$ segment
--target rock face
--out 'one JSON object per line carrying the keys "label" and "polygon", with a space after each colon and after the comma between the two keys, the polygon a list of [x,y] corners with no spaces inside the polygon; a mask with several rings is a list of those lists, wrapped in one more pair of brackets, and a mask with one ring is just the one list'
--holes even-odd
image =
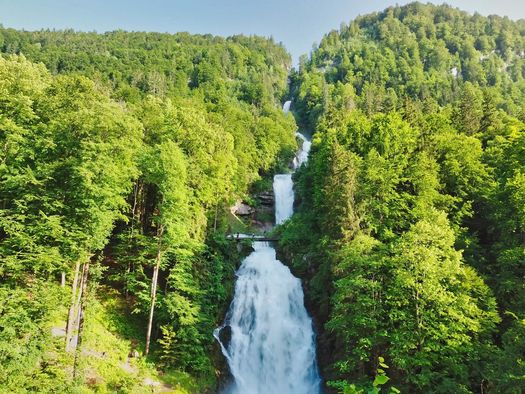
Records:
{"label": "rock face", "polygon": [[274,208],[274,196],[273,191],[264,191],[253,196],[256,201],[255,208],[244,201],[240,200],[230,208],[230,212],[244,223],[247,227],[246,233],[265,233],[269,231],[273,228]]}
{"label": "rock face", "polygon": [[231,328],[229,325],[226,325],[220,330],[219,334],[219,338],[223,344],[226,348],[228,347],[231,340],[232,332]]}
{"label": "rock face", "polygon": [[242,201],[238,201],[231,209],[232,214],[240,216],[248,216],[252,215],[255,211],[255,209],[250,206]]}
{"label": "rock face", "polygon": [[[217,344],[217,349],[221,362],[218,369],[219,376],[217,389],[214,394],[218,393],[222,393],[229,392],[230,387],[234,379],[228,364]],[[231,328],[228,324],[222,328],[219,332],[219,338],[225,347],[228,347],[231,340],[232,333]]]}
{"label": "rock face", "polygon": [[260,193],[257,196],[258,201],[259,199],[260,204],[267,207],[272,207],[273,209],[274,203],[274,196],[272,191],[267,191]]}
{"label": "rock face", "polygon": [[254,220],[251,222],[251,226],[255,229],[264,234],[268,233],[269,232],[273,229],[273,222],[264,221],[258,220]]}

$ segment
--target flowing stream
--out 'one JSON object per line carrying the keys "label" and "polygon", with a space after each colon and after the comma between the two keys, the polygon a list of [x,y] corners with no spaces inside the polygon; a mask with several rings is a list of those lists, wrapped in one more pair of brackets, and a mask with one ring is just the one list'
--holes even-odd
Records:
{"label": "flowing stream", "polygon": [[[242,263],[238,271],[234,298],[223,327],[216,329],[214,333],[228,362],[234,381],[224,392],[230,394],[319,394],[321,381],[316,362],[315,339],[311,320],[304,306],[304,296],[300,280],[292,275],[289,268],[276,259],[275,249],[266,242],[254,241],[254,250]],[[282,223],[293,214],[294,196],[292,174],[279,174],[274,176],[275,214],[276,225]],[[307,160],[310,143],[304,136],[298,133],[298,137],[304,142],[294,161],[295,169]],[[231,327],[231,340],[225,345],[221,342],[219,332],[226,326]],[[290,102],[286,102],[282,111],[289,112]]]}

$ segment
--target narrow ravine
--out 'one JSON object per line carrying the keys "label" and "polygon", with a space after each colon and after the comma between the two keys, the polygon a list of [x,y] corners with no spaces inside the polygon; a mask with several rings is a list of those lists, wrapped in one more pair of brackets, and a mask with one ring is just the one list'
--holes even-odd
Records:
{"label": "narrow ravine", "polygon": [[[311,320],[304,306],[304,296],[300,280],[292,275],[289,268],[276,259],[276,251],[269,243],[254,241],[254,250],[242,263],[238,271],[234,298],[225,320],[224,326],[216,330],[214,334],[221,344],[222,351],[228,362],[234,382],[222,392],[229,394],[319,394],[321,383],[316,361],[315,338]],[[279,174],[274,177],[273,187],[275,198],[275,222],[280,225],[293,214],[294,196],[292,174]],[[311,143],[302,135],[298,133],[303,143],[294,161],[294,168],[298,167],[307,160]],[[219,331],[228,325],[231,329],[231,339],[225,346],[219,339]],[[286,102],[282,108],[286,113],[290,107],[290,102]]]}

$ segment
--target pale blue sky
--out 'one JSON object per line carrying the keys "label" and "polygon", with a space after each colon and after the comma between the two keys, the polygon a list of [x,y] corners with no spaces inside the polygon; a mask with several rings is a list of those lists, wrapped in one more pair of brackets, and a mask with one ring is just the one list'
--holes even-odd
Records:
{"label": "pale blue sky", "polygon": [[[341,22],[348,22],[357,15],[381,10],[390,5],[408,3],[404,0],[246,0],[0,0],[0,23],[6,27],[30,30],[45,28],[72,28],[77,30],[101,32],[118,29],[141,31],[208,33],[225,36],[240,33],[273,36],[275,40],[283,42],[296,61],[299,55],[309,52],[314,42],[319,42],[323,35],[333,29],[338,28]],[[484,15],[493,14],[507,15],[513,19],[525,18],[525,0],[449,0],[449,4],[471,12],[477,11]],[[439,4],[443,1],[431,1]]]}

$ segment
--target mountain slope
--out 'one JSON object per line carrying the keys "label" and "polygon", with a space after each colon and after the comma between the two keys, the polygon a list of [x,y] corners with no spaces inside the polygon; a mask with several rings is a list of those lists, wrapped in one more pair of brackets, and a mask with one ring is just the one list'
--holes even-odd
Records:
{"label": "mountain slope", "polygon": [[281,245],[296,272],[305,279],[310,306],[318,322],[320,359],[326,379],[341,390],[352,383],[364,388],[379,375],[388,374],[388,384],[407,392],[522,392],[525,372],[517,350],[523,348],[523,340],[517,338],[524,328],[523,281],[525,183],[523,179],[525,130],[523,104],[525,96],[525,22],[494,16],[471,15],[448,6],[415,3],[360,17],[325,36],[309,58],[304,58],[292,77],[293,107],[299,123],[314,132],[311,160],[298,174],[299,213],[282,230]]}

